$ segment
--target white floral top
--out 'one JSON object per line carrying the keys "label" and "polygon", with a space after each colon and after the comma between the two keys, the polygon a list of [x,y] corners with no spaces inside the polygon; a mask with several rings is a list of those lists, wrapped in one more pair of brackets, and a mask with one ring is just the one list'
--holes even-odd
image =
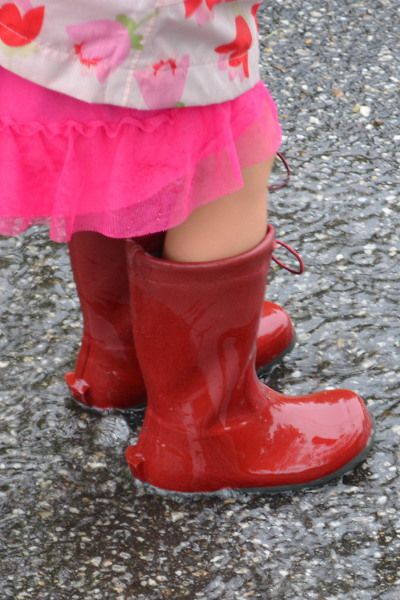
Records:
{"label": "white floral top", "polygon": [[153,109],[217,103],[236,98],[259,82],[259,52],[256,13],[261,2],[246,0],[24,0],[5,1],[0,0],[0,65],[27,79],[46,87],[92,103],[104,103],[143,109]]}

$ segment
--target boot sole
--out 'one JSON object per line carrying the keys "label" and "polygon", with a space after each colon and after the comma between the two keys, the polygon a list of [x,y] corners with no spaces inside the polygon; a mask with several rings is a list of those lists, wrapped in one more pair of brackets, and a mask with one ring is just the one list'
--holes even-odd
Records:
{"label": "boot sole", "polygon": [[219,490],[207,492],[183,492],[164,489],[142,481],[134,477],[131,473],[135,486],[159,495],[172,496],[189,499],[213,497],[220,497],[224,498],[238,494],[270,495],[287,493],[320,487],[353,471],[353,469],[365,460],[373,444],[375,437],[375,421],[371,415],[372,425],[371,435],[364,449],[355,457],[339,469],[322,478],[317,479],[309,482],[289,485],[243,488],[222,488]]}
{"label": "boot sole", "polygon": [[74,392],[74,390],[68,381],[68,377],[71,375],[74,375],[74,371],[69,371],[64,376],[64,380],[67,386],[70,393],[70,397],[74,404],[81,409],[87,412],[101,416],[116,414],[126,415],[132,413],[139,412],[137,413],[143,412],[146,406],[146,403],[139,404],[129,408],[118,408],[116,407],[102,408],[90,405],[77,399],[76,395]]}
{"label": "boot sole", "polygon": [[279,355],[271,362],[266,365],[263,365],[256,370],[257,376],[261,376],[265,378],[269,378],[272,374],[272,373],[279,365],[286,355],[292,352],[297,343],[297,337],[295,333],[293,340],[289,346]]}
{"label": "boot sole", "polygon": [[78,401],[74,396],[70,396],[71,399],[76,406],[80,409],[87,412],[94,414],[98,416],[103,416],[119,414],[125,416],[137,413],[141,414],[145,410],[146,404],[137,405],[137,406],[126,409],[114,408],[100,408],[94,407]]}

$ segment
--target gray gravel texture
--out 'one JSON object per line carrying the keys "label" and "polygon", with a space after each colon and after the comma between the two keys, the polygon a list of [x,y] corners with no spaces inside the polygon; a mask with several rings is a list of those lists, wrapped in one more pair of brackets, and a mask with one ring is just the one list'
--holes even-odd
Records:
{"label": "gray gravel texture", "polygon": [[320,489],[270,497],[238,495],[190,501],[156,495],[133,485],[122,450],[135,438],[138,428],[130,428],[122,416],[100,417],[80,411],[69,399],[62,374],[72,367],[80,336],[80,317],[65,246],[49,243],[44,229],[34,229],[20,238],[0,239],[0,392],[2,413],[0,427],[0,597],[4,600],[243,600],[247,599],[312,600],[396,600],[400,598],[399,355],[399,202],[398,31],[395,26],[399,5],[394,0],[328,1],[278,0],[261,9],[262,73],[279,105],[285,137],[283,148],[295,173],[290,188],[273,196],[270,215],[281,237],[303,252],[308,269],[302,278],[273,269],[268,297],[285,305],[296,323],[299,344],[272,376],[271,386],[294,395],[328,387],[350,387],[364,396],[376,420],[377,438],[368,460],[352,474]]}

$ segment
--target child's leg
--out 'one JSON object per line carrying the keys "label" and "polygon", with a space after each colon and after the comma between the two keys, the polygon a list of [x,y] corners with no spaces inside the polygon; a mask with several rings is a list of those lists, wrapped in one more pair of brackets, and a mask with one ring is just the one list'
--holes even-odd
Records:
{"label": "child's leg", "polygon": [[258,245],[265,236],[267,225],[267,183],[274,162],[274,157],[265,162],[243,169],[244,187],[237,192],[222,197],[195,210],[184,223],[170,230],[167,234],[164,247],[164,257],[170,260],[181,262],[197,262],[221,259],[238,255]]}

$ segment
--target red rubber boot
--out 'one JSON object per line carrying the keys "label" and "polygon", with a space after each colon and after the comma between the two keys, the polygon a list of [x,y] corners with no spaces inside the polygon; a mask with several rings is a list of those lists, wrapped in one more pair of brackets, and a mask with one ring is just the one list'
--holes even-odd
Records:
{"label": "red rubber boot", "polygon": [[[69,245],[71,263],[83,316],[83,336],[75,370],[66,374],[65,379],[74,398],[82,406],[96,411],[113,410],[124,410],[141,405],[146,401],[146,395],[133,341],[130,310],[129,290],[124,240],[111,239],[95,232],[82,232],[74,235]],[[261,372],[268,372],[294,346],[295,332],[290,318],[281,307],[273,303],[265,302],[259,328],[257,364]],[[155,234],[137,239],[148,252],[161,252],[164,234]]]}
{"label": "red rubber boot", "polygon": [[138,356],[147,390],[148,403],[143,427],[137,444],[126,449],[126,458],[134,477],[162,489],[187,493],[208,493],[224,489],[275,492],[320,484],[346,472],[364,459],[372,438],[372,422],[362,399],[349,390],[326,391],[298,397],[285,396],[270,389],[258,380],[255,371],[255,342],[264,295],[266,276],[274,245],[274,230],[270,226],[264,241],[254,249],[238,257],[204,263],[178,263],[152,257],[133,241],[127,243],[127,250],[134,332]]}
{"label": "red rubber boot", "polygon": [[137,404],[144,403],[146,398],[144,385],[137,359],[133,341],[129,303],[129,291],[126,270],[125,241],[106,237],[94,232],[75,233],[69,245],[71,264],[83,316],[83,336],[75,370],[64,375],[66,382],[74,398],[81,406],[101,411],[107,409],[125,410]]}

